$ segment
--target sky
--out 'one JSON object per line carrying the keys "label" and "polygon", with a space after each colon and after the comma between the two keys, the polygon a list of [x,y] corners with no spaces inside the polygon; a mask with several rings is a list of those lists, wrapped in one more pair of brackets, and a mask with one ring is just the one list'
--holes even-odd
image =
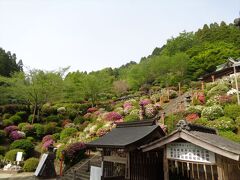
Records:
{"label": "sky", "polygon": [[70,71],[86,71],[88,72],[102,69],[108,67],[118,67],[130,61],[134,61],[139,62],[142,57],[150,55],[155,47],[161,47],[170,37],[176,37],[181,31],[195,31],[200,28],[205,24],[224,21],[231,24],[235,18],[239,17],[240,5],[240,0],[143,0],[0,0],[0,47],[17,55],[18,60],[22,59],[26,69],[32,69],[55,70],[70,66]]}

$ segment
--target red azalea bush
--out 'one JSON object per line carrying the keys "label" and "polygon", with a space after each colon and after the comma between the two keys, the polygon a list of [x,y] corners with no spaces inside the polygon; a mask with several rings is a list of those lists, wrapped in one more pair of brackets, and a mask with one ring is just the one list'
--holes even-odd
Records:
{"label": "red azalea bush", "polygon": [[88,108],[87,111],[88,113],[92,113],[98,110],[96,107],[90,107],[92,108]]}
{"label": "red azalea bush", "polygon": [[218,96],[218,98],[217,98],[220,104],[224,104],[223,105],[227,103],[231,103],[232,101],[232,96],[224,95],[220,95],[222,96]]}
{"label": "red azalea bush", "polygon": [[187,121],[189,122],[193,122],[198,119],[199,119],[199,115],[195,113],[191,113],[193,114],[188,114],[186,118]]}
{"label": "red azalea bush", "polygon": [[12,131],[14,131],[18,130],[18,127],[13,125],[11,126],[5,127],[4,130],[8,136]]}
{"label": "red azalea bush", "polygon": [[86,119],[90,119],[92,115],[91,113],[86,113],[83,117]]}
{"label": "red azalea bush", "polygon": [[11,140],[12,139],[14,141],[20,139],[25,138],[25,133],[20,131],[12,131],[9,136]]}
{"label": "red azalea bush", "polygon": [[201,104],[205,104],[206,100],[204,93],[200,92],[202,93],[199,93],[197,97],[198,99]]}
{"label": "red azalea bush", "polygon": [[122,119],[122,117],[119,113],[112,111],[114,112],[109,112],[105,115],[104,119],[106,119],[108,121],[116,121]]}

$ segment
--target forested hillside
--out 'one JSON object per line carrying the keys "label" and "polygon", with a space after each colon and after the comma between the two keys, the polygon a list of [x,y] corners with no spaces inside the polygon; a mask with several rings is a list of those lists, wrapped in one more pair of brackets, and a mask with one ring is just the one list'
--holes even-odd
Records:
{"label": "forested hillside", "polygon": [[[227,25],[223,21],[220,25],[216,23],[207,25],[195,32],[182,32],[176,37],[169,39],[166,44],[159,48],[155,48],[150,56],[141,58],[139,64],[132,61],[118,68],[107,68],[93,72],[68,72],[68,67],[57,71],[31,70],[26,72],[22,71],[22,61],[17,62],[17,56],[0,48],[0,154],[0,162],[15,161],[16,152],[22,151],[26,160],[23,167],[24,171],[34,171],[37,165],[40,154],[44,152],[52,145],[58,147],[57,158],[61,157],[61,151],[66,149],[65,164],[70,166],[82,159],[85,149],[85,143],[102,136],[112,130],[118,122],[127,122],[155,118],[166,133],[170,133],[180,119],[185,119],[189,122],[217,129],[220,135],[240,143],[240,107],[237,103],[237,97],[232,88],[235,87],[232,79],[221,80],[202,85],[197,79],[207,73],[214,71],[217,65],[225,62],[229,57],[240,58],[240,29],[231,24]],[[191,98],[188,104],[183,104],[183,99],[189,94]],[[162,115],[167,112],[164,121]]]}

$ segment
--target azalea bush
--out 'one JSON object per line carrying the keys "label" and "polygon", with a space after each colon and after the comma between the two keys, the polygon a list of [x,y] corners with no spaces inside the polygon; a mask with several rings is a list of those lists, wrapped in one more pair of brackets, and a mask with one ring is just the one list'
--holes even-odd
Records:
{"label": "azalea bush", "polygon": [[199,120],[199,115],[195,113],[191,113],[193,114],[188,114],[185,119],[189,122],[193,122],[197,120],[198,118]]}
{"label": "azalea bush", "polygon": [[122,117],[119,113],[115,112],[109,112],[104,115],[104,119],[108,121],[116,121],[122,119]]}
{"label": "azalea bush", "polygon": [[61,140],[71,136],[75,134],[77,131],[77,129],[75,128],[65,128],[65,130],[64,128],[60,134],[60,138]]}
{"label": "azalea bush", "polygon": [[84,158],[84,156],[86,149],[86,145],[82,142],[78,142],[76,143],[70,144],[65,150],[65,157],[64,161],[67,166],[71,166],[75,164],[80,161],[80,160]]}
{"label": "azalea bush", "polygon": [[221,106],[217,105],[212,105],[214,106],[206,107],[202,110],[201,116],[207,118],[209,120],[213,120],[218,118],[224,115],[224,112]]}
{"label": "azalea bush", "polygon": [[24,164],[23,168],[24,172],[34,172],[36,169],[38,165],[39,161],[39,159],[35,158],[31,158],[27,159],[24,163]]}
{"label": "azalea bush", "polygon": [[229,89],[230,88],[226,85],[222,83],[219,84],[210,89],[207,94],[207,97],[211,97],[217,95],[223,95],[227,93]]}
{"label": "azalea bush", "polygon": [[196,114],[201,115],[201,113],[204,108],[204,106],[198,105],[194,106],[191,106],[186,109],[186,114]]}
{"label": "azalea bush", "polygon": [[240,143],[240,136],[236,134],[231,131],[219,131],[219,135],[226,138],[236,142],[239,143]]}
{"label": "azalea bush", "polygon": [[198,118],[200,119],[196,119],[193,123],[199,125],[205,126],[209,123],[208,122],[207,118]]}
{"label": "azalea bush", "polygon": [[145,114],[147,118],[153,118],[156,114],[157,112],[155,106],[153,104],[149,104],[145,106]]}
{"label": "azalea bush", "polygon": [[22,118],[18,115],[14,115],[10,117],[9,120],[10,120],[15,124],[20,124],[18,123],[22,122]]}
{"label": "azalea bush", "polygon": [[33,125],[34,129],[36,133],[36,136],[39,138],[43,137],[45,133],[44,132],[44,126],[42,124],[36,123],[34,124]]}
{"label": "azalea bush", "polygon": [[25,136],[32,136],[36,133],[35,132],[34,126],[29,124],[30,125],[26,125],[22,127],[22,131],[27,135]]}
{"label": "azalea bush", "polygon": [[135,114],[130,114],[126,116],[125,115],[124,120],[125,122],[129,122],[136,121],[140,120],[140,119],[139,115]]}
{"label": "azalea bush", "polygon": [[31,125],[29,123],[23,122],[24,123],[19,123],[18,126],[19,130],[22,130],[23,127],[27,125]]}
{"label": "azalea bush", "polygon": [[225,115],[226,116],[227,116],[235,120],[237,117],[240,117],[240,106],[236,104],[231,104],[233,105],[226,105],[224,109]]}
{"label": "azalea bush", "polygon": [[18,127],[13,125],[11,126],[5,127],[4,130],[7,135],[8,135],[13,131],[19,130],[18,129]]}
{"label": "azalea bush", "polygon": [[141,99],[139,103],[141,106],[145,106],[152,103],[150,99],[143,99],[142,100]]}
{"label": "azalea bush", "polygon": [[23,152],[23,158],[26,157],[26,152],[22,149],[11,149],[13,150],[9,150],[5,155],[5,159],[11,161],[16,161],[16,156],[18,152]]}
{"label": "azalea bush", "polygon": [[32,154],[34,149],[34,147],[33,143],[28,140],[24,139],[19,139],[21,140],[17,140],[12,143],[11,142],[10,149],[22,149],[26,152],[28,156]]}
{"label": "azalea bush", "polygon": [[20,131],[12,131],[9,136],[11,140],[15,141],[16,140],[22,139],[26,137],[25,133]]}
{"label": "azalea bush", "polygon": [[213,121],[209,121],[207,124],[207,126],[213,128],[224,131],[233,131],[236,127],[235,123],[231,118],[227,117],[224,116],[224,117],[219,118]]}

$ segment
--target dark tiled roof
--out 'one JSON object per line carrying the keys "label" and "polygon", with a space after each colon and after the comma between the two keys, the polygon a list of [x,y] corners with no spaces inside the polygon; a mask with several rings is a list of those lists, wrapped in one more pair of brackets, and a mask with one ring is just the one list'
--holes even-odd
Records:
{"label": "dark tiled roof", "polygon": [[233,153],[240,154],[240,144],[224,138],[215,134],[206,133],[197,131],[192,131],[188,132],[190,133],[197,138],[198,138],[213,145],[218,147],[219,148]]}
{"label": "dark tiled roof", "polygon": [[[102,137],[98,139],[87,144],[88,147],[104,148],[126,148],[131,145],[139,143],[142,140],[154,134],[155,133],[160,137],[164,135],[164,133],[161,128],[157,125],[150,125],[144,121],[140,123],[123,123],[118,125],[117,128],[113,129],[113,130]],[[142,124],[147,124],[145,125]]]}

